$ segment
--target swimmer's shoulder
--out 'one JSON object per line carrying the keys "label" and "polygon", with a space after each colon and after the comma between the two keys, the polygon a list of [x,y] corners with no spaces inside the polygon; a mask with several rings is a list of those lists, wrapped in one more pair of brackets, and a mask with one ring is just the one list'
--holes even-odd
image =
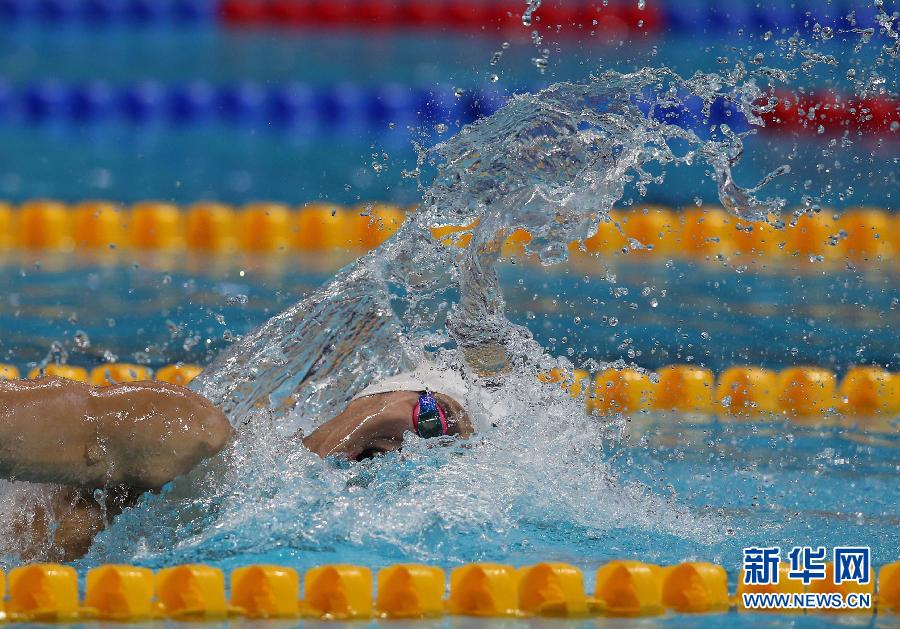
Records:
{"label": "swimmer's shoulder", "polygon": [[24,392],[45,390],[49,392],[55,389],[82,392],[88,392],[92,386],[86,383],[57,376],[53,376],[45,375],[38,378],[30,379],[0,379],[0,391],[7,392]]}

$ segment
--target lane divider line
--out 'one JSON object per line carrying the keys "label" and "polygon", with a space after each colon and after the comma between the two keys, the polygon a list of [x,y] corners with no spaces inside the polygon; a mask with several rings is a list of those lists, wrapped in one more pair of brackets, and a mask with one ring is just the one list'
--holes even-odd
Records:
{"label": "lane divider line", "polygon": [[[461,92],[445,85],[415,86],[391,83],[373,87],[348,83],[314,86],[296,82],[261,84],[252,82],[214,83],[204,80],[170,83],[147,80],[119,85],[96,79],[74,83],[47,78],[14,85],[0,80],[0,120],[19,125],[40,126],[46,124],[70,123],[79,126],[102,123],[157,126],[163,122],[178,128],[213,124],[282,132],[289,128],[305,134],[368,130],[377,133],[406,133],[409,128],[430,128],[439,123],[456,127],[493,114],[508,101],[512,94],[495,86],[475,86]],[[804,94],[782,91],[769,92],[755,104],[765,125],[755,128],[761,133],[786,136],[802,135],[812,139],[830,138],[845,133],[851,137],[878,138],[894,143],[900,118],[900,98],[882,95],[863,98],[823,88]],[[677,98],[664,92],[636,95],[632,101],[648,120],[696,131],[702,136],[721,133],[720,126],[725,125],[740,134],[753,128],[733,97],[719,96],[705,106],[700,98],[686,94]]]}
{"label": "lane divider line", "polygon": [[[125,206],[109,201],[86,201],[70,205],[59,201],[35,199],[13,206],[0,200],[0,251],[55,251],[113,255],[126,250],[171,253],[187,251],[208,254],[285,254],[293,252],[364,252],[378,246],[398,230],[409,210],[396,205],[375,202],[348,207],[322,202],[294,208],[275,202],[252,202],[238,208],[215,202],[199,202],[183,208],[167,202],[144,201]],[[717,262],[727,260],[751,269],[782,263],[798,264],[849,263],[872,266],[893,266],[900,260],[900,215],[885,209],[862,207],[843,211],[770,217],[770,222],[741,221],[717,206],[695,207],[679,210],[661,206],[646,205],[627,210],[614,209],[604,220],[598,221],[596,234],[584,241],[570,244],[571,254],[627,258],[632,260],[684,258]],[[469,235],[465,226],[433,227],[433,236],[448,245],[467,246]],[[519,228],[504,240],[503,256],[524,256],[532,235]],[[785,225],[781,230],[774,227],[780,220]]]}
{"label": "lane divider line", "polygon": [[[523,32],[522,17],[525,6],[510,0],[344,0],[337,2],[314,0],[4,0],[0,5],[0,21],[4,26],[35,25],[58,30],[80,25],[93,29],[122,27],[157,28],[161,26],[196,27],[224,25],[232,29],[272,27],[280,30],[312,28],[428,29],[442,32],[491,33],[502,31],[512,36]],[[733,4],[726,7],[710,0],[686,3],[673,0],[643,7],[621,0],[602,4],[589,0],[568,0],[564,2],[546,2],[534,13],[531,29],[554,31],[555,36],[592,33],[600,37],[634,38],[650,35],[662,36],[668,32],[712,34],[719,33],[781,31],[812,33],[817,26],[830,28],[838,34],[854,29],[877,29],[880,10],[863,0],[848,0],[835,5],[809,5]]]}
{"label": "lane divider line", "polygon": [[[614,560],[597,569],[594,594],[586,594],[581,569],[562,562],[545,562],[520,568],[494,563],[471,563],[451,569],[448,596],[445,600],[446,572],[439,567],[417,564],[394,564],[378,570],[376,594],[373,601],[373,572],[367,567],[342,564],[318,566],[307,571],[301,580],[296,569],[272,565],[251,565],[231,570],[230,596],[226,596],[226,578],[222,569],[202,564],[185,564],[154,571],[130,565],[102,565],[87,571],[84,601],[79,601],[77,570],[61,564],[31,564],[13,568],[9,574],[9,595],[3,612],[4,574],[0,570],[0,615],[12,622],[69,622],[88,619],[135,622],[165,619],[192,621],[219,621],[232,617],[275,619],[317,618],[330,620],[385,619],[420,619],[440,616],[581,618],[595,616],[624,617],[657,616],[669,611],[681,614],[724,613],[733,608],[746,613],[742,595],[755,592],[865,594],[872,597],[872,606],[853,611],[871,614],[900,613],[900,561],[884,565],[868,584],[845,582],[837,586],[829,579],[806,586],[788,577],[785,564],[776,586],[744,585],[742,574],[735,595],[729,595],[725,568],[699,560],[666,567],[633,560]],[[833,575],[831,563],[826,570]]]}
{"label": "lane divider line", "polygon": [[[799,420],[830,415],[846,415],[858,417],[893,416],[900,414],[900,374],[875,366],[851,366],[841,380],[829,369],[812,366],[789,367],[778,372],[757,366],[734,366],[717,375],[708,369],[692,365],[677,364],[662,367],[653,372],[634,369],[608,369],[593,375],[584,370],[564,371],[556,369],[541,375],[542,382],[558,384],[574,398],[583,399],[586,412],[593,415],[634,414],[647,411],[674,412],[690,415],[724,415],[754,419],[780,416]],[[32,379],[47,376],[62,377],[98,386],[154,379],[184,386],[188,384],[202,372],[202,366],[190,364],[172,364],[161,367],[154,374],[147,366],[124,363],[111,363],[90,369],[73,365],[53,364],[31,369],[26,376]],[[0,363],[0,379],[21,378],[21,371],[14,365]]]}

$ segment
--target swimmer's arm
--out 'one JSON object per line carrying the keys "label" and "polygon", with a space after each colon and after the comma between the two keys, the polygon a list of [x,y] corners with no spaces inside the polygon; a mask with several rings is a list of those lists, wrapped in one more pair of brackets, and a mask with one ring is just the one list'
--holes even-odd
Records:
{"label": "swimmer's arm", "polygon": [[158,489],[222,449],[231,436],[230,425],[222,413],[203,398],[183,388],[156,382],[135,383],[98,388],[57,378],[46,378],[36,381],[0,381],[0,477],[35,482],[61,483],[87,489],[120,485],[141,489]]}

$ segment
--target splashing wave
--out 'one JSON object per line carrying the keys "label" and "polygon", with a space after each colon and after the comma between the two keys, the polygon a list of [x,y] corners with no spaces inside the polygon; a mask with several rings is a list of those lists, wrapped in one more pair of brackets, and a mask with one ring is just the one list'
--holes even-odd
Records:
{"label": "splashing wave", "polygon": [[[722,125],[700,132],[665,123],[665,111],[679,109],[689,97],[700,116],[724,98],[749,121],[759,123],[751,104],[759,97],[752,85],[730,85],[712,74],[685,80],[666,70],[646,70],[626,75],[607,73],[584,84],[561,83],[535,94],[518,95],[502,110],[421,154],[417,171],[424,200],[391,241],[342,270],[312,296],[267,322],[218,358],[192,386],[224,408],[240,431],[234,448],[128,512],[96,540],[88,562],[127,558],[154,566],[173,561],[219,561],[270,554],[275,548],[290,553],[336,554],[342,559],[367,553],[370,563],[407,559],[453,561],[520,556],[544,542],[561,553],[585,554],[585,541],[611,537],[623,529],[686,537],[702,544],[719,539],[725,526],[717,517],[696,515],[638,483],[620,483],[606,461],[618,424],[585,417],[580,406],[557,389],[537,383],[537,372],[561,363],[546,355],[527,330],[508,321],[496,272],[501,243],[514,229],[525,228],[534,237],[528,246],[547,265],[566,259],[570,242],[588,238],[631,184],[641,190],[661,181],[667,169],[705,159],[725,207],[744,218],[765,218],[778,204],[759,200],[735,183],[730,170],[742,153],[741,135]],[[297,428],[307,432],[328,418],[370,381],[411,367],[427,355],[447,363],[502,402],[489,411],[472,398],[469,409],[486,429],[469,443],[437,448],[410,435],[403,451],[370,462],[340,466],[317,459],[290,436]],[[428,231],[434,225],[470,225],[471,243],[466,249],[436,245]]]}

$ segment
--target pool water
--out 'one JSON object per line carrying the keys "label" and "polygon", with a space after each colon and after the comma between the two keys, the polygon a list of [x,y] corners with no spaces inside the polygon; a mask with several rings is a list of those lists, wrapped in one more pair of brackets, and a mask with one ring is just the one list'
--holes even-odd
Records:
{"label": "pool water", "polygon": [[[755,545],[870,545],[876,568],[900,557],[900,417],[823,417],[816,421],[636,412],[626,417],[592,417],[553,384],[540,391],[532,380],[509,383],[509,402],[529,402],[516,418],[466,447],[431,448],[412,438],[401,452],[353,465],[321,460],[274,437],[281,425],[250,421],[224,462],[214,460],[123,514],[76,567],[124,561],[156,568],[194,561],[227,569],[251,563],[285,564],[303,570],[325,563],[356,563],[374,568],[411,560],[451,568],[465,562],[567,561],[583,569],[591,592],[596,568],[610,559],[633,558],[664,565],[695,559],[723,565],[733,593],[744,547]],[[506,96],[564,81],[590,82],[600,104],[615,100],[595,79],[604,72],[669,67],[684,77],[706,72],[680,95],[717,85],[742,101],[754,84],[809,94],[896,98],[896,19],[888,19],[873,33],[829,27],[835,7],[772,11],[772,25],[746,29],[742,19],[767,8],[737,1],[725,11],[673,0],[660,8],[705,16],[664,32],[623,39],[523,30],[507,33],[229,28],[208,23],[176,28],[87,27],[5,22],[0,72],[0,199],[16,202],[45,196],[73,202],[100,197],[125,203],[154,198],[184,204],[215,198],[234,205],[263,199],[295,204],[322,199],[351,206],[369,199],[409,205],[424,201],[420,181],[411,175],[421,148],[457,134],[465,117],[364,125],[351,97],[348,116],[313,114],[296,126],[224,116],[207,107],[203,115],[176,121],[102,114],[82,120],[56,103],[44,118],[16,112],[19,90],[91,82],[120,91],[151,80],[166,89],[304,86],[359,95],[388,87],[466,97],[481,90]],[[820,365],[841,375],[858,363],[900,372],[900,311],[896,265],[885,261],[862,268],[803,260],[759,265],[610,255],[546,267],[508,260],[498,269],[508,317],[547,351],[595,374],[605,366],[695,364],[719,373],[732,365]],[[102,259],[40,252],[4,252],[0,264],[0,361],[25,369],[57,361],[90,367],[110,362],[210,364],[260,325],[328,282],[352,257],[344,254],[220,258],[123,252]],[[749,187],[785,163],[791,169],[759,190],[760,199],[784,197],[787,211],[802,205],[841,209],[869,205],[896,211],[896,127],[870,135],[813,125],[816,111],[810,117],[802,130],[771,126],[744,137],[736,179]],[[682,208],[720,202],[709,161],[682,159],[685,147],[708,142],[650,128],[609,143],[608,160],[590,161],[566,132],[547,136],[563,154],[589,162],[600,185],[592,201],[615,189],[614,158],[642,142],[673,151],[669,163],[634,163],[666,178],[639,194],[632,180],[615,200],[618,207],[657,203]],[[897,617],[769,615],[731,613],[638,620],[643,626],[898,626]],[[503,184],[563,179],[569,161],[560,158],[544,169],[517,145],[505,161],[499,132],[478,146],[508,168]],[[388,624],[392,627],[619,627],[633,620],[484,620],[449,618]],[[499,207],[491,186],[472,185],[473,207]],[[860,3],[837,3],[873,27],[875,10]],[[461,215],[465,194],[442,196]],[[517,217],[523,221],[553,214],[546,206]],[[516,120],[507,127],[539,136],[548,124],[525,130]],[[304,620],[304,626],[344,626]],[[4,569],[17,560],[0,556]]]}
{"label": "pool water", "polygon": [[[594,568],[613,558],[629,557],[666,565],[692,559],[716,562],[728,568],[732,589],[744,546],[777,542],[783,546],[861,543],[871,545],[876,566],[895,560],[900,543],[900,487],[896,484],[899,438],[895,416],[854,423],[852,418],[815,422],[747,420],[639,412],[624,420],[586,419],[585,430],[603,429],[613,436],[601,450],[574,456],[602,457],[612,472],[608,480],[627,493],[654,496],[640,515],[612,502],[606,515],[590,512],[574,518],[551,499],[544,513],[526,488],[503,507],[511,510],[497,529],[428,522],[421,534],[384,531],[370,535],[351,523],[337,524],[333,505],[277,515],[266,530],[243,530],[236,514],[221,519],[223,504],[190,526],[213,526],[212,531],[148,533],[148,540],[133,537],[143,519],[157,512],[152,499],[125,525],[128,535],[100,541],[82,565],[125,559],[158,567],[196,560],[228,568],[253,562],[280,563],[304,569],[324,563],[355,563],[375,567],[416,559],[450,567],[468,561],[498,561],[520,565],[547,560],[567,561],[584,569],[590,586]],[[839,366],[865,361],[896,365],[898,341],[891,271],[809,274],[798,287],[793,271],[741,274],[696,263],[607,262],[594,259],[546,269],[525,263],[507,264],[500,271],[512,319],[529,327],[546,348],[579,364],[621,359],[632,349],[635,362],[652,368],[672,363],[692,363],[720,370],[733,364],[763,364],[774,368],[806,362]],[[0,308],[4,357],[16,357],[21,366],[50,358],[88,366],[112,359],[160,365],[177,361],[205,363],[235,339],[311,291],[337,269],[302,257],[196,267],[189,261],[142,260],[142,264],[56,266],[45,255],[40,265],[5,266],[1,272],[10,289]],[[353,500],[355,485],[403,504],[402,486],[422,470],[441,463],[388,455],[392,460],[347,471],[327,502]],[[581,316],[579,345],[568,352],[573,316]],[[581,484],[583,479],[562,477],[549,483]],[[836,295],[845,304],[846,318],[833,307]],[[337,530],[307,535],[327,522]],[[497,468],[496,475],[514,474],[514,468]],[[245,489],[266,492],[256,480]],[[259,527],[259,516],[248,512],[248,521]],[[180,541],[164,547],[170,533]]]}
{"label": "pool water", "polygon": [[[761,364],[774,369],[800,364],[820,365],[841,373],[852,364],[876,364],[892,370],[900,363],[900,311],[896,291],[897,271],[888,263],[870,268],[833,268],[820,263],[742,271],[737,266],[672,259],[649,262],[620,255],[621,261],[592,257],[545,269],[530,263],[504,264],[500,273],[512,321],[527,327],[551,354],[569,357],[577,368],[587,361],[627,361],[652,369],[671,363],[696,363],[717,372],[736,364]],[[126,254],[106,264],[45,254],[8,260],[0,269],[0,280],[9,289],[0,304],[0,359],[23,366],[44,360],[53,342],[59,345],[72,363],[90,366],[109,361],[108,351],[122,361],[144,363],[157,367],[174,361],[207,363],[233,338],[242,335],[310,293],[351,258],[346,254],[325,257],[309,254],[296,257],[217,259]]]}

